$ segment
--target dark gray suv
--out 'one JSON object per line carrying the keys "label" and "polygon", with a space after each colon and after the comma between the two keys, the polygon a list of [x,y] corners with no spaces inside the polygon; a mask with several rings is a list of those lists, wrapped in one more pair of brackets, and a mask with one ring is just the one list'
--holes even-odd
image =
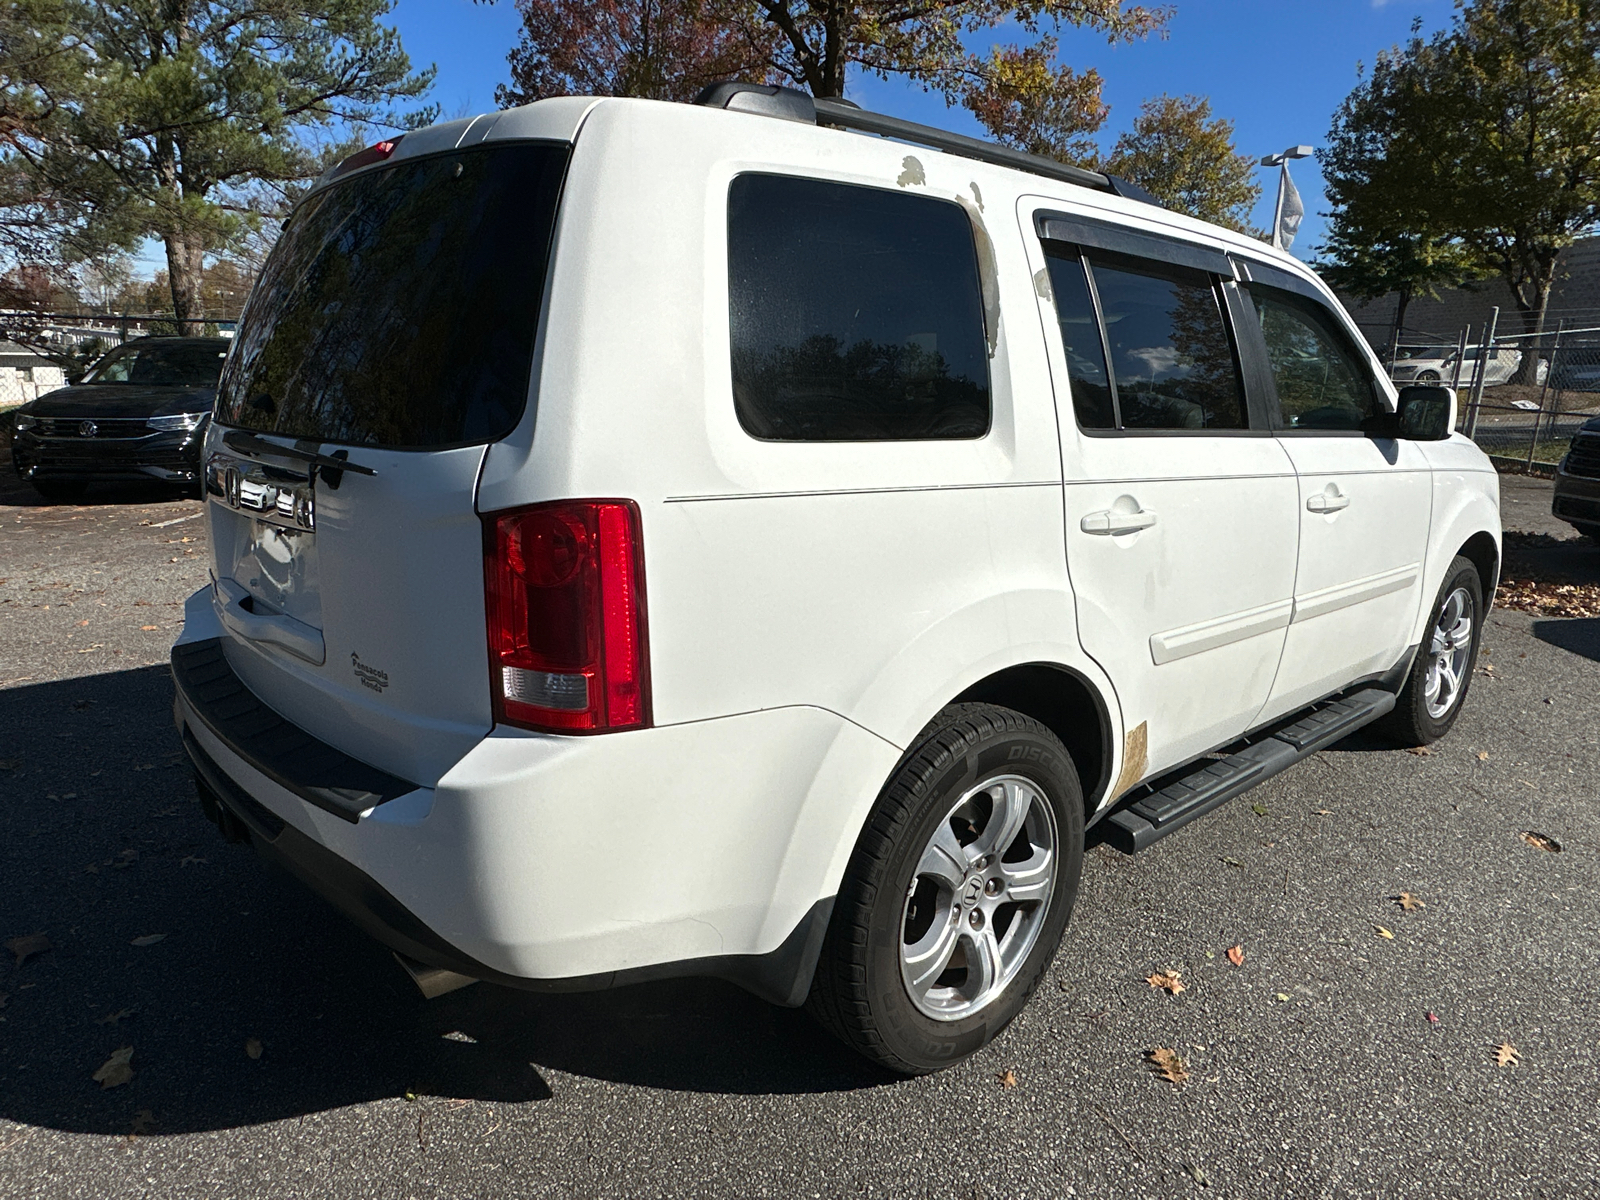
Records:
{"label": "dark gray suv", "polygon": [[1585,422],[1574,437],[1568,452],[1558,464],[1552,506],[1553,515],[1571,524],[1581,533],[1600,543],[1600,416]]}

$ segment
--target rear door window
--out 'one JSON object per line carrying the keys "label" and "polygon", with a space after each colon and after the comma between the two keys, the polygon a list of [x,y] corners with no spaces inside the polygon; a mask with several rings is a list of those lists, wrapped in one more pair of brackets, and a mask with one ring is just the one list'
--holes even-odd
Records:
{"label": "rear door window", "polygon": [[401,449],[433,449],[495,441],[516,426],[525,405],[550,243],[569,147],[545,143],[513,143],[422,158],[358,173],[313,195],[296,210],[250,295],[220,387],[216,418],[223,424],[302,438]]}
{"label": "rear door window", "polygon": [[952,202],[900,192],[786,176],[747,174],[733,180],[729,195],[729,277],[733,397],[739,422],[755,438],[783,441],[867,441],[979,438],[990,425],[990,383],[979,265],[971,222],[962,208]]}

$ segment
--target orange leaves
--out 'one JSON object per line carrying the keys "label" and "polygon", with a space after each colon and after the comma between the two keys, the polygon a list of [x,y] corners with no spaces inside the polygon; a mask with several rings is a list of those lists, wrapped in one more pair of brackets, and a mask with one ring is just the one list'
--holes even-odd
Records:
{"label": "orange leaves", "polygon": [[1425,902],[1408,892],[1402,892],[1390,898],[1404,911],[1415,911],[1425,907]]}
{"label": "orange leaves", "polygon": [[1508,1042],[1503,1042],[1494,1048],[1494,1057],[1497,1064],[1502,1067],[1517,1065],[1520,1059],[1519,1053],[1513,1045]]}
{"label": "orange leaves", "polygon": [[1226,953],[1228,960],[1233,966],[1238,967],[1242,966],[1244,959],[1244,954],[1242,945],[1236,944],[1228,949]]}
{"label": "orange leaves", "polygon": [[1164,990],[1170,995],[1175,996],[1186,990],[1186,986],[1182,982],[1178,971],[1170,969],[1164,972],[1155,972],[1145,978],[1145,982],[1153,989]]}
{"label": "orange leaves", "polygon": [[1557,853],[1563,851],[1560,843],[1551,837],[1532,831],[1522,831],[1519,836],[1522,840],[1531,846],[1548,852]]}
{"label": "orange leaves", "polygon": [[1146,1051],[1144,1057],[1151,1067],[1154,1074],[1177,1087],[1188,1079],[1187,1062],[1171,1049],[1158,1047]]}
{"label": "orange leaves", "polygon": [[1017,1078],[1013,1068],[1008,1068],[997,1076],[997,1081],[1003,1089],[1013,1088],[1017,1086]]}

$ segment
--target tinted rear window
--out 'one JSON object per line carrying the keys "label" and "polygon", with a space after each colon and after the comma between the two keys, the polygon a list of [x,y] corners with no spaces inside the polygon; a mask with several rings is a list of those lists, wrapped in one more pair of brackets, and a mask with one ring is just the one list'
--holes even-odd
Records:
{"label": "tinted rear window", "polygon": [[488,442],[513,429],[525,404],[549,246],[567,154],[566,146],[527,143],[466,150],[365,172],[309,198],[298,210],[270,256],[247,304],[219,392],[217,418],[223,424],[323,441],[419,449]]}
{"label": "tinted rear window", "polygon": [[989,430],[990,408],[987,348],[977,254],[970,219],[956,203],[904,193],[790,177],[751,174],[734,179],[729,193],[729,259],[733,392],[739,421],[750,435],[769,440],[844,441],[979,438]]}

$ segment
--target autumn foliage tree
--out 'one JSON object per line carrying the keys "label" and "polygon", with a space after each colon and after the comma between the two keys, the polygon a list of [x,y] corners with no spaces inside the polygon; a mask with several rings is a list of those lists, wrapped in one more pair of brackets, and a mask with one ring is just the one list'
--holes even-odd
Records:
{"label": "autumn foliage tree", "polygon": [[1261,186],[1254,181],[1255,160],[1235,151],[1232,121],[1213,117],[1209,100],[1196,96],[1176,97],[1164,95],[1145,102],[1131,129],[1118,139],[1103,169],[1138,184],[1172,209],[1243,232],[1247,230],[1248,215],[1261,194]]}
{"label": "autumn foliage tree", "polygon": [[516,0],[523,25],[518,45],[509,53],[511,84],[498,86],[495,100],[504,107],[532,102],[543,97],[569,94],[629,96],[687,102],[709,83],[736,77],[761,81],[773,73],[774,32],[758,23],[744,26],[725,22],[701,0]]}
{"label": "autumn foliage tree", "polygon": [[[909,80],[967,107],[997,138],[1009,144],[1073,161],[1092,155],[1091,136],[1106,119],[1099,75],[1057,64],[1056,32],[1068,27],[1091,30],[1116,43],[1164,31],[1169,10],[1114,0],[758,0],[516,0],[523,22],[520,42],[510,55],[513,84],[499,94],[500,103],[516,103],[568,92],[687,99],[705,82],[734,76],[785,83],[820,97],[842,97],[852,70]],[[968,39],[1006,25],[1027,35],[1027,45],[1000,45],[981,53],[968,49]]]}

